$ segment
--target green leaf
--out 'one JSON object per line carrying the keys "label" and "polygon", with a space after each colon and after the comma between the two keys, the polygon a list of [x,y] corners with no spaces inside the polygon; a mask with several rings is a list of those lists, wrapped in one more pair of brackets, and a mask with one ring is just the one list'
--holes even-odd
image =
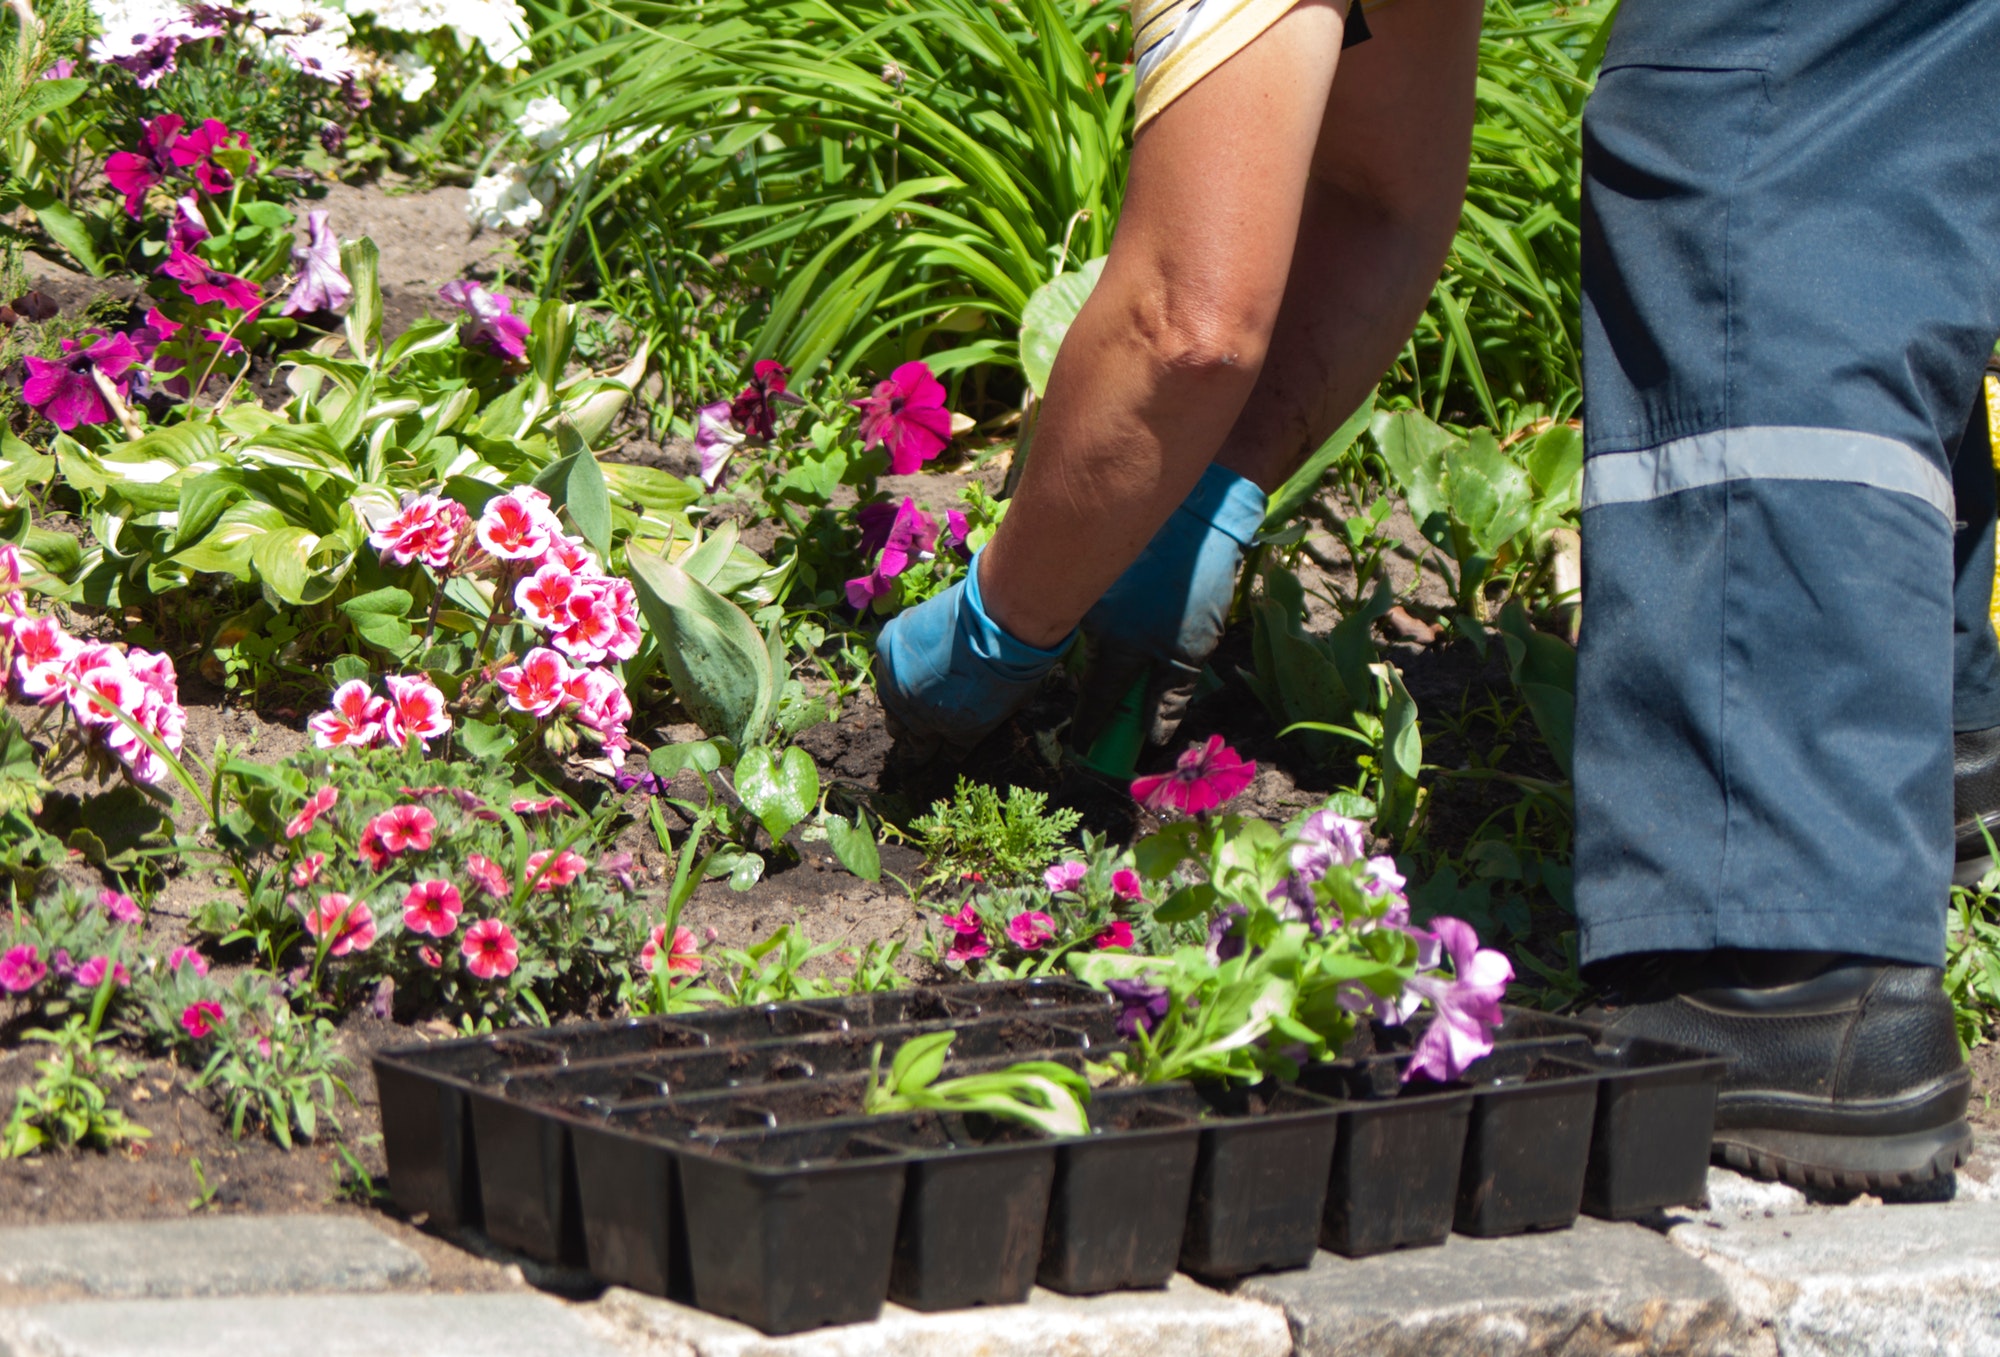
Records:
{"label": "green leaf", "polygon": [[788,748],[779,759],[766,747],[748,750],[738,760],[735,771],[735,787],[742,804],[760,821],[775,843],[808,814],[819,796],[819,777],[811,756],[797,747]]}
{"label": "green leaf", "polygon": [[286,603],[298,605],[308,602],[306,595],[312,572],[308,563],[321,538],[301,526],[287,525],[255,538],[250,547],[251,560],[259,580],[268,586]]}
{"label": "green leaf", "polygon": [[497,760],[505,757],[515,746],[517,739],[513,731],[498,722],[474,719],[462,722],[457,731],[459,743],[475,758],[485,761]]}
{"label": "green leaf", "polygon": [[1021,314],[1020,357],[1023,374],[1038,397],[1044,395],[1062,341],[1101,276],[1107,258],[1101,256],[1087,262],[1078,269],[1060,274],[1032,292]]}
{"label": "green leaf", "polygon": [[899,1047],[892,1062],[889,1083],[894,1093],[905,1094],[925,1088],[934,1083],[942,1072],[950,1048],[957,1036],[956,1031],[944,1031],[913,1036]]}
{"label": "green leaf", "polygon": [[36,751],[17,720],[12,715],[0,714],[0,812],[15,811],[40,812],[43,794],[51,788],[42,778]]}
{"label": "green leaf", "polygon": [[1374,415],[1374,399],[1372,395],[1358,410],[1344,421],[1292,476],[1288,478],[1270,498],[1260,532],[1267,535],[1283,529],[1314,495],[1326,473],[1347,454],[1361,434],[1368,428]]}
{"label": "green leaf", "polygon": [[829,843],[841,865],[856,877],[878,883],[881,876],[880,856],[876,840],[865,811],[857,810],[853,823],[837,815],[828,814],[824,821]]}
{"label": "green leaf", "polygon": [[1204,916],[1212,910],[1218,897],[1214,885],[1204,882],[1184,887],[1171,895],[1154,910],[1154,918],[1158,923],[1169,924],[1190,921]]}
{"label": "green leaf", "polygon": [[400,587],[385,587],[346,600],[339,607],[353,624],[357,635],[371,645],[398,656],[410,646],[414,638],[407,616],[413,604],[413,595]]}
{"label": "green leaf", "polygon": [[1196,826],[1190,821],[1176,821],[1134,844],[1133,853],[1136,867],[1141,876],[1153,880],[1164,879],[1181,862],[1195,851]]}
{"label": "green leaf", "polygon": [[35,213],[38,223],[49,237],[77,260],[93,276],[103,277],[105,270],[94,250],[88,228],[81,218],[52,194],[40,189],[29,189],[19,195],[22,203]]}
{"label": "green leaf", "polygon": [[608,559],[610,551],[611,507],[603,472],[595,457],[574,430],[565,423],[557,426],[558,443],[565,454],[544,468],[534,479],[533,486],[549,494],[551,509],[566,509],[577,530],[602,558]]}
{"label": "green leaf", "polygon": [[365,236],[341,246],[342,268],[353,288],[353,297],[344,328],[348,346],[355,356],[365,362],[379,341],[383,318],[383,312],[379,278],[379,253],[373,240]]}
{"label": "green leaf", "polygon": [[706,734],[725,735],[740,748],[754,744],[769,722],[777,687],[764,638],[741,609],[694,579],[662,556],[632,550],[627,554],[630,577],[657,644],[661,662],[680,700]]}
{"label": "green leaf", "polygon": [[344,654],[335,658],[329,667],[329,676],[334,686],[357,680],[366,681],[372,678],[372,668],[367,661],[358,655]]}
{"label": "green leaf", "polygon": [[723,761],[721,752],[714,742],[705,740],[680,743],[655,749],[648,758],[648,766],[651,772],[662,779],[670,779],[683,770],[691,768],[703,774],[713,773],[721,767]]}

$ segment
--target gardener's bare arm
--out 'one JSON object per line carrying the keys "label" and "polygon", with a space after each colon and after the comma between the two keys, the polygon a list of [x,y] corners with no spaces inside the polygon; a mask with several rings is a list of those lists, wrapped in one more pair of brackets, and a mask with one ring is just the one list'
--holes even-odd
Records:
{"label": "gardener's bare arm", "polygon": [[1065,340],[1040,416],[1033,455],[1005,522],[981,558],[981,586],[988,614],[1016,638],[1043,648],[1061,640],[1141,550],[1215,457],[1257,384],[1280,312],[1342,38],[1342,9],[1328,0],[1307,0],[1165,109],[1138,135],[1123,212],[1102,278]]}

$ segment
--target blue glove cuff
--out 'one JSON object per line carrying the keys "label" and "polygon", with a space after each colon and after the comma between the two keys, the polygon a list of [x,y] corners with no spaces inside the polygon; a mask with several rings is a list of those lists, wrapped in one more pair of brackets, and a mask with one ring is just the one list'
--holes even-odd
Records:
{"label": "blue glove cuff", "polygon": [[980,593],[979,574],[983,548],[973,558],[968,567],[960,615],[960,629],[972,651],[1002,677],[1018,681],[1032,680],[1047,672],[1066,650],[1074,636],[1074,631],[1051,649],[1044,650],[1030,645],[1011,635],[987,614]]}
{"label": "blue glove cuff", "polygon": [[1182,505],[1180,510],[1190,513],[1247,548],[1262,524],[1267,508],[1267,496],[1254,482],[1218,464],[1212,462]]}

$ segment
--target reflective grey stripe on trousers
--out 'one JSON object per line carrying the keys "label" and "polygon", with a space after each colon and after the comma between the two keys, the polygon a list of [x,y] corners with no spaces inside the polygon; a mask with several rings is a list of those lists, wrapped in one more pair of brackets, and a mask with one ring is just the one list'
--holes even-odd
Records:
{"label": "reflective grey stripe on trousers", "polygon": [[1985,618],[1993,571],[1994,479],[1976,397],[2000,321],[2000,108],[1989,75],[2000,55],[2000,5],[1874,0],[1831,6],[1767,6],[1747,0],[1625,0],[1585,120],[1584,232],[1586,439],[1583,626],[1578,673],[1576,901],[1585,962],[1637,951],[1729,947],[1829,950],[1933,964],[1942,959],[1951,849],[1950,732],[2000,724],[2000,649]]}

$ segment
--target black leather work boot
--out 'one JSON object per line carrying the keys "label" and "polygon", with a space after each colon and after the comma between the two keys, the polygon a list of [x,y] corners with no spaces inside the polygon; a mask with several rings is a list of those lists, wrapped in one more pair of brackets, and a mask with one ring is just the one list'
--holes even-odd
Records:
{"label": "black leather work boot", "polygon": [[1974,886],[1994,864],[1987,834],[2000,844],[2000,727],[1953,734],[1956,859],[1953,881],[1960,886]]}
{"label": "black leather work boot", "polygon": [[1718,951],[1709,953],[1663,953],[1609,963],[1605,1000],[1587,1015],[1621,1036],[1649,1037],[1714,1051],[1731,1059],[1719,1093],[1713,1148],[1714,1160],[1748,1173],[1824,1190],[1876,1192],[1928,1182],[1956,1168],[1971,1150],[1971,1131],[1964,1118],[1971,1082],[1957,1043],[1953,1012],[1938,969],[1825,953]]}

